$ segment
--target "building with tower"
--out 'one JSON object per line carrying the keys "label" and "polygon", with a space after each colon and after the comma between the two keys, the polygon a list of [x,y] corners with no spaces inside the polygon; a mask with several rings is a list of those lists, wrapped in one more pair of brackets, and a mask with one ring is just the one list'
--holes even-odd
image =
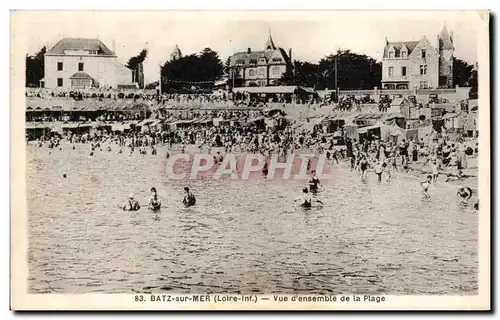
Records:
{"label": "building with tower", "polygon": [[292,48],[287,54],[284,49],[275,45],[270,32],[263,51],[253,51],[250,47],[244,52],[238,52],[232,55],[229,60],[229,75],[230,81],[234,87],[243,86],[266,86],[275,85],[277,80],[281,78],[284,73],[293,69],[292,60]]}
{"label": "building with tower", "polygon": [[445,25],[442,30],[437,36],[437,47],[434,47],[429,40],[425,37],[418,41],[389,42],[386,37],[382,63],[382,89],[404,89],[427,88],[440,88],[453,86],[453,56],[454,52],[453,35],[448,32]]}

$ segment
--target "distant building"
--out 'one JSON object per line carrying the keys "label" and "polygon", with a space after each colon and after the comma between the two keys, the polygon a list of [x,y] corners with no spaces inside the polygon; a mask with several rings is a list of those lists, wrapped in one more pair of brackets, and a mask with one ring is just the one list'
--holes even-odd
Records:
{"label": "distant building", "polygon": [[173,51],[170,55],[170,59],[171,61],[176,60],[182,58],[182,53],[179,48],[177,44],[176,45]]}
{"label": "distant building", "polygon": [[454,47],[452,34],[449,33],[445,25],[440,34],[437,35],[437,48],[433,47],[429,40],[425,37],[419,41],[393,42],[386,41],[384,49],[383,62],[382,89],[403,89],[426,88],[453,87],[453,61]]}
{"label": "distant building", "polygon": [[265,86],[274,85],[276,80],[280,79],[284,73],[292,70],[291,49],[289,49],[288,56],[284,49],[275,46],[271,34],[269,35],[263,51],[252,51],[250,47],[246,52],[239,52],[234,54],[230,57],[229,66],[230,68],[229,77],[234,83],[236,87],[239,83],[243,86]]}
{"label": "distant building", "polygon": [[68,38],[64,38],[47,51],[44,57],[44,77],[41,81],[40,86],[53,89],[58,88],[70,90],[71,89],[79,89],[93,87],[109,87],[116,88],[120,85],[128,86],[132,85],[132,71],[118,61],[114,52],[112,51],[98,39]]}

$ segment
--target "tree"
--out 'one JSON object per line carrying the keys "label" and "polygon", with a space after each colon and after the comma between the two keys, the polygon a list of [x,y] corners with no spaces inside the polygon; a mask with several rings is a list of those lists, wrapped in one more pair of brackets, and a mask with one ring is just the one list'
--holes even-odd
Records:
{"label": "tree", "polygon": [[466,61],[453,57],[453,84],[454,86],[458,85],[460,87],[466,87],[470,86],[469,82],[471,79],[472,71],[474,67],[466,62]]}
{"label": "tree", "polygon": [[223,74],[224,66],[217,53],[209,48],[205,48],[198,54],[191,54],[175,60],[167,61],[161,69],[162,81],[162,90],[167,83],[167,88],[181,89],[182,88],[190,88],[194,86],[202,88],[211,88],[216,80],[220,79]]}
{"label": "tree", "polygon": [[136,70],[137,66],[142,63],[144,62],[147,57],[148,51],[147,49],[143,49],[138,55],[132,57],[128,60],[127,67],[132,70]]}
{"label": "tree", "polygon": [[294,60],[295,71],[293,74],[285,73],[279,81],[280,84],[297,85],[319,89],[335,89],[336,86],[342,89],[372,89],[376,86],[379,86],[382,75],[382,64],[369,56],[352,53],[349,50],[338,51],[335,55],[331,54],[321,59],[318,64]]}
{"label": "tree", "polygon": [[44,55],[46,52],[46,47],[44,46],[38,52],[33,55],[26,55],[26,76],[25,85],[28,87],[39,87],[39,82],[44,76]]}
{"label": "tree", "polygon": [[[319,78],[318,88],[335,88],[335,81],[337,83],[337,87],[343,89],[373,89],[373,87],[380,85],[380,81],[382,77],[382,64],[374,59],[366,55],[362,55],[350,52],[350,50],[340,50],[334,55],[330,55],[320,60],[319,65],[319,71],[323,76]],[[335,74],[336,72],[337,81],[335,80]]]}

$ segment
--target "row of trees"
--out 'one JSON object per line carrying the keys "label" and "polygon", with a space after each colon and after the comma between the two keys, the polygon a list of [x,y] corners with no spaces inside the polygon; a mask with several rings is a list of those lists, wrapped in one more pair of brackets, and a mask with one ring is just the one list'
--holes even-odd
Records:
{"label": "row of trees", "polygon": [[279,84],[286,85],[299,85],[319,89],[323,89],[327,88],[332,89],[336,87],[343,89],[371,89],[375,86],[379,86],[382,75],[382,64],[371,57],[350,52],[350,50],[340,50],[335,54],[329,55],[320,60],[319,63],[313,63],[294,60],[294,70],[285,73],[279,81]]}

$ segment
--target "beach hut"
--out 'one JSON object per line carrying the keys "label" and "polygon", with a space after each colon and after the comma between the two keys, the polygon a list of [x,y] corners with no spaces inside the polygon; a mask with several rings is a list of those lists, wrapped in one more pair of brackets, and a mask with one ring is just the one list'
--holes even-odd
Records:
{"label": "beach hut", "polygon": [[29,140],[35,140],[43,136],[44,136],[51,131],[51,129],[49,125],[42,123],[26,123],[25,128],[26,133],[28,141]]}
{"label": "beach hut", "polygon": [[364,141],[366,139],[371,140],[376,137],[383,140],[396,142],[400,137],[405,138],[406,136],[405,130],[395,125],[377,124],[375,125],[358,128],[357,132],[358,131],[360,142]]}

